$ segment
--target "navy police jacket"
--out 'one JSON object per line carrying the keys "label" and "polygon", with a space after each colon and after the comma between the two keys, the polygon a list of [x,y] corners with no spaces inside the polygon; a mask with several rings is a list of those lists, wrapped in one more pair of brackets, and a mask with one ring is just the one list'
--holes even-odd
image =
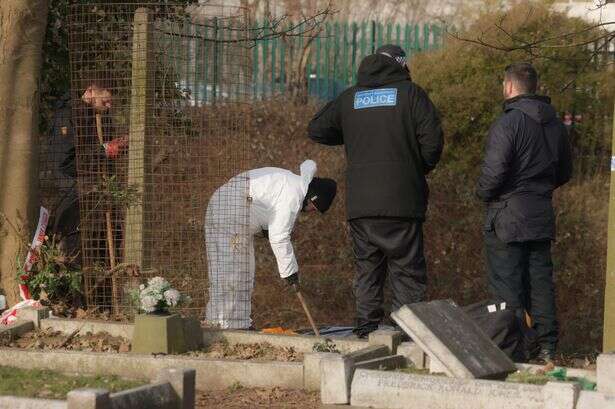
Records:
{"label": "navy police jacket", "polygon": [[308,136],[316,142],[328,145],[344,145],[347,159],[347,192],[346,196],[347,216],[348,220],[365,217],[395,217],[424,219],[427,206],[428,190],[425,175],[436,167],[443,148],[443,134],[438,113],[424,90],[411,81],[406,69],[389,56],[373,54],[365,58],[360,65],[357,84],[349,88],[319,111],[308,124]]}

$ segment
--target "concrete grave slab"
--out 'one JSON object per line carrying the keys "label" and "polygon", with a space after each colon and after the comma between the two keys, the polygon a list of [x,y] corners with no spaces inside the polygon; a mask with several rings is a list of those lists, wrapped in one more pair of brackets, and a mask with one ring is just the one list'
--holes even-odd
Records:
{"label": "concrete grave slab", "polygon": [[132,379],[156,379],[160,370],[168,367],[191,369],[196,369],[196,388],[200,390],[221,390],[238,383],[246,387],[266,388],[277,387],[288,389],[301,389],[303,385],[303,365],[299,362],[261,362],[234,360],[225,360],[184,356],[157,356],[126,353],[103,353],[72,351],[45,351],[23,350],[12,348],[0,348],[0,361],[4,365],[27,369],[44,369],[67,373],[73,373],[115,375]]}
{"label": "concrete grave slab", "polygon": [[181,409],[194,409],[196,396],[195,385],[196,375],[196,371],[193,369],[164,368],[160,371],[157,377],[157,381],[161,383],[168,382],[173,389],[175,394],[178,398]]}
{"label": "concrete grave slab", "polygon": [[49,307],[25,307],[27,308],[20,309],[16,311],[16,316],[21,319],[31,321],[33,322],[35,328],[40,328],[41,321],[45,319],[49,318],[50,312]]}
{"label": "concrete grave slab", "polygon": [[563,382],[548,382],[543,388],[542,392],[543,394],[543,405],[544,409],[575,409],[581,387],[577,383]]}
{"label": "concrete grave slab", "polygon": [[441,362],[447,375],[462,378],[502,379],[508,374],[516,371],[515,365],[488,337],[468,315],[450,301],[437,300],[433,301],[402,306],[399,310],[392,313],[391,317],[432,359],[436,359]]}
{"label": "concrete grave slab", "polygon": [[19,337],[23,334],[27,332],[31,331],[35,328],[33,322],[28,320],[18,319],[8,325],[0,325],[0,339],[5,339],[12,340]]}
{"label": "concrete grave slab", "polygon": [[103,389],[85,388],[70,391],[67,395],[67,409],[111,409],[113,408],[110,397],[109,391]]}
{"label": "concrete grave slab", "polygon": [[311,391],[316,391],[320,390],[321,384],[321,371],[320,366],[322,361],[340,355],[336,353],[326,352],[315,352],[304,354],[303,366],[304,376],[304,389]]}
{"label": "concrete grave slab", "polygon": [[397,349],[400,343],[401,343],[402,335],[401,331],[389,330],[382,329],[371,332],[368,337],[368,341],[369,345],[386,345],[389,349],[389,353],[393,354],[397,354]]}
{"label": "concrete grave slab", "polygon": [[602,393],[589,391],[581,391],[576,405],[576,409],[611,409],[615,408],[615,396],[610,395],[606,395]]}
{"label": "concrete grave slab", "polygon": [[397,354],[405,357],[408,362],[408,364],[412,364],[415,368],[419,369],[423,369],[427,367],[427,355],[423,351],[416,343],[412,342],[402,342],[397,349]]}
{"label": "concrete grave slab", "polygon": [[407,367],[407,363],[405,358],[401,355],[391,355],[393,356],[382,357],[356,363],[354,366],[354,370],[361,369],[369,369],[386,370],[390,370]]}
{"label": "concrete grave slab", "polygon": [[543,409],[542,386],[511,383],[498,381],[452,378],[439,376],[419,375],[363,369],[356,369],[353,379],[351,390],[351,405],[361,407],[400,409],[415,409],[419,408],[440,409],[467,409],[471,408],[490,409]]}
{"label": "concrete grave slab", "polygon": [[599,355],[597,359],[597,390],[602,393],[615,396],[615,352],[605,353]]}
{"label": "concrete grave slab", "polygon": [[42,399],[28,398],[13,396],[0,396],[0,409],[67,409],[67,401]]}
{"label": "concrete grave slab", "polygon": [[354,371],[354,367],[357,363],[387,356],[389,355],[389,348],[383,345],[372,346],[344,355],[338,355],[329,357],[321,361],[321,402],[324,404],[348,404],[350,396],[350,387]]}

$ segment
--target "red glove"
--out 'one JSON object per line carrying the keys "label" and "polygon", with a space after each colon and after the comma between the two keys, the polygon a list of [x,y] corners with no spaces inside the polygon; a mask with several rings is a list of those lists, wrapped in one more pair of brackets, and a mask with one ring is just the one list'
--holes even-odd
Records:
{"label": "red glove", "polygon": [[127,146],[127,142],[126,137],[120,137],[122,138],[117,138],[107,143],[103,144],[105,150],[105,154],[108,158],[113,159],[117,157],[122,149]]}

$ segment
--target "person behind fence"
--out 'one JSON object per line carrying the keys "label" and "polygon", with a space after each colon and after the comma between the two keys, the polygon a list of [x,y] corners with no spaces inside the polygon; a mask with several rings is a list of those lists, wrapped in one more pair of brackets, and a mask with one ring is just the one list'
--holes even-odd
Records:
{"label": "person behind fence", "polygon": [[327,145],[345,145],[347,164],[347,213],[356,265],[354,288],[357,311],[355,334],[363,338],[376,329],[384,318],[383,301],[383,288],[388,274],[393,297],[392,308],[397,310],[401,305],[424,301],[427,279],[426,261],[424,256],[422,228],[427,208],[428,189],[426,175],[437,166],[443,147],[443,135],[437,111],[424,90],[412,82],[403,49],[394,45],[384,45],[361,62],[358,72],[358,82],[320,110],[309,123],[308,136],[314,141]]}
{"label": "person behind fence", "polygon": [[[59,244],[64,253],[77,264],[79,264],[79,250],[80,246],[79,229],[80,222],[79,205],[79,197],[77,189],[76,143],[75,126],[73,119],[73,109],[70,99],[70,95],[66,94],[56,105],[52,124],[52,128],[47,149],[47,161],[51,174],[52,184],[55,188],[58,200],[52,210],[50,232],[58,236],[60,240]],[[87,129],[80,130],[87,138],[97,142],[96,126],[94,116],[95,112],[104,112],[112,107],[112,94],[104,83],[97,81],[89,81],[84,87],[80,102],[76,108],[86,119]],[[105,157],[113,160],[127,144],[127,137],[119,137],[101,146],[95,143],[95,151],[93,157]]]}
{"label": "person behind fence", "polygon": [[299,212],[326,212],[336,196],[337,184],[333,179],[314,177],[317,167],[315,161],[307,160],[300,165],[300,175],[281,168],[269,167],[252,170],[234,177],[213,194],[208,205],[205,218],[205,237],[209,276],[209,298],[206,309],[206,324],[226,329],[247,329],[252,327],[251,314],[251,298],[255,272],[254,235],[263,233],[268,239],[276,259],[280,277],[291,287],[299,288],[299,269],[291,241],[291,234]]}
{"label": "person behind fence", "polygon": [[494,298],[507,303],[508,308],[514,309],[517,319],[523,324],[526,310],[531,317],[538,338],[539,350],[538,360],[548,361],[553,359],[558,340],[551,243],[555,238],[555,216],[552,204],[553,191],[570,180],[572,173],[571,150],[565,126],[558,117],[548,97],[537,95],[538,74],[530,63],[515,63],[506,67],[503,80],[504,112],[491,127],[487,139],[484,158],[476,192],[479,198],[486,203],[486,219],[484,225],[484,236],[487,266],[490,289]]}

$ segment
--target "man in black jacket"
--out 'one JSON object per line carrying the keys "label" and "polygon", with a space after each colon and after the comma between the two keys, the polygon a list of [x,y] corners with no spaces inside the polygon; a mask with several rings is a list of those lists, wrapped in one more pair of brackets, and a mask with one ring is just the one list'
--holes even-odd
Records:
{"label": "man in black jacket", "polygon": [[506,67],[503,85],[504,101],[504,113],[492,126],[489,132],[484,159],[476,193],[488,206],[484,228],[488,272],[491,292],[496,299],[506,302],[508,308],[514,309],[519,320],[523,322],[524,310],[530,314],[537,332],[540,351],[539,359],[546,361],[553,359],[558,339],[558,326],[556,318],[555,296],[551,255],[551,241],[555,239],[555,216],[552,204],[552,194],[555,189],[569,181],[572,174],[571,153],[565,125],[557,118],[549,98],[536,95],[537,85],[537,72],[529,63],[517,63]]}
{"label": "man in black jacket", "polygon": [[[106,159],[115,159],[119,153],[127,144],[126,136],[114,139],[99,146],[96,132],[95,113],[102,113],[111,108],[112,100],[112,95],[104,83],[93,81],[87,84],[77,107],[78,117],[76,122],[73,117],[73,110],[69,93],[60,99],[56,105],[46,158],[51,172],[51,181],[56,190],[58,201],[52,209],[52,220],[49,228],[49,232],[58,236],[60,247],[69,258],[74,259],[75,264],[80,265],[79,251],[80,247],[79,225],[80,227],[79,196],[77,188],[76,134],[77,128],[87,141],[92,153],[84,156],[91,162],[100,162]],[[88,166],[94,167],[96,163],[89,163]],[[109,131],[110,126],[104,128]]]}
{"label": "man in black jacket", "polygon": [[392,308],[397,309],[403,305],[423,301],[425,292],[427,275],[423,247],[422,225],[425,218],[428,190],[425,175],[433,169],[439,161],[443,146],[443,136],[438,115],[435,108],[425,92],[411,81],[404,51],[399,46],[385,45],[362,61],[358,73],[358,82],[318,112],[308,126],[308,136],[316,142],[328,145],[345,145],[347,161],[347,211],[356,263],[356,273],[354,287],[357,305],[357,325],[354,332],[362,338],[377,328],[384,316],[383,305],[383,288],[388,273],[393,296]]}

